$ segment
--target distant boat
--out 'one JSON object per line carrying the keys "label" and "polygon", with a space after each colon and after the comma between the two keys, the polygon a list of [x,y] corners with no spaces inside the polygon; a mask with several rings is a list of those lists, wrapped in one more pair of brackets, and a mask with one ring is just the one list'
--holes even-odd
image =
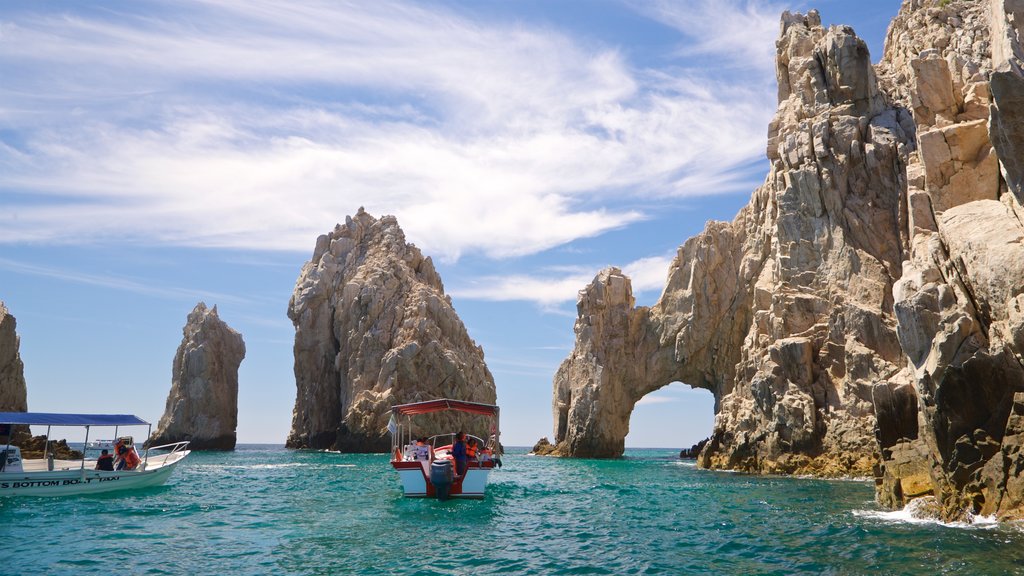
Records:
{"label": "distant boat", "polygon": [[[494,405],[447,399],[427,401],[393,406],[389,430],[392,436],[392,467],[398,471],[404,495],[408,497],[435,497],[442,500],[449,498],[484,498],[488,475],[495,466],[500,466],[501,449],[498,422],[499,408]],[[435,435],[427,438],[427,449],[418,452],[412,430],[412,416],[443,411],[455,411],[491,417],[490,437],[487,442],[478,436],[467,434],[467,439],[475,438],[481,448],[476,458],[470,458],[466,472],[462,477],[454,474],[454,464],[451,453],[456,433],[452,432]]]}
{"label": "distant boat", "polygon": [[[6,429],[6,440],[0,438],[0,464],[0,496],[57,496],[99,493],[134,489],[160,485],[166,481],[175,468],[190,452],[187,448],[188,441],[147,448],[142,456],[138,455],[130,436],[118,438],[130,452],[125,459],[131,469],[111,470],[96,470],[97,458],[84,458],[80,460],[55,459],[53,454],[45,453],[42,459],[23,460],[20,448],[10,444],[13,425],[47,426],[47,451],[51,426],[86,428],[85,448],[93,448],[88,438],[91,427],[114,427],[116,437],[119,427],[148,425],[151,433],[151,424],[133,415],[107,415],[0,412],[0,429]],[[112,449],[117,441],[111,441]]]}
{"label": "distant boat", "polygon": [[88,450],[103,450],[101,449],[113,450],[115,442],[115,439],[98,439],[90,441],[85,444],[85,449]]}

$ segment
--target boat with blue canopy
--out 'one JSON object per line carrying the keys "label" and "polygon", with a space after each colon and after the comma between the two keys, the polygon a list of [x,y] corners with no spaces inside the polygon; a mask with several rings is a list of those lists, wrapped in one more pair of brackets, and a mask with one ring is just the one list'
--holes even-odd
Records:
{"label": "boat with blue canopy", "polygon": [[[139,417],[128,414],[70,414],[23,412],[0,412],[0,496],[57,496],[99,493],[142,488],[164,484],[176,466],[189,455],[188,441],[144,448],[143,454],[139,454],[131,435],[119,435],[123,428],[147,426],[147,439],[151,432],[152,425]],[[85,429],[82,457],[78,459],[58,458],[51,448],[50,434],[54,427],[73,427]],[[16,427],[47,426],[47,431],[42,458],[23,460],[21,448],[12,443]],[[94,428],[113,429],[114,439],[110,453],[89,458],[89,436]]]}

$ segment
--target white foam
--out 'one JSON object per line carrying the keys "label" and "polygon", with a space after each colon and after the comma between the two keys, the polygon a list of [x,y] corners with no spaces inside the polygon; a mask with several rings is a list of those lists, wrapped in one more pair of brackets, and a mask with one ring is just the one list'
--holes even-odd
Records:
{"label": "white foam", "polygon": [[926,505],[926,501],[922,499],[914,499],[902,509],[893,511],[853,510],[853,515],[857,517],[879,520],[890,523],[925,525],[929,524],[952,528],[960,528],[986,530],[997,528],[999,524],[994,516],[969,515],[968,521],[947,522],[919,513],[918,509]]}

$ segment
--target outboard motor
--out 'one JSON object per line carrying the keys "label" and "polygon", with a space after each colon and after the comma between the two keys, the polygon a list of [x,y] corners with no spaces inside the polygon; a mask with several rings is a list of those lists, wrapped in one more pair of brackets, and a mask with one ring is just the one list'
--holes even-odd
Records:
{"label": "outboard motor", "polygon": [[434,487],[437,499],[443,501],[448,499],[453,479],[453,473],[452,462],[447,460],[439,460],[432,462],[430,470],[430,480]]}
{"label": "outboard motor", "polygon": [[5,472],[23,472],[23,467],[20,449],[15,446],[9,446],[7,449],[2,451],[2,465],[0,465],[0,471]]}

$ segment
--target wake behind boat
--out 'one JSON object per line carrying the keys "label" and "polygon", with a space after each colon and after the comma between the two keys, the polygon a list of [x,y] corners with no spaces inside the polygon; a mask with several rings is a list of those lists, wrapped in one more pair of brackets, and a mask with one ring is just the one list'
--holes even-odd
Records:
{"label": "wake behind boat", "polygon": [[[429,401],[393,406],[389,430],[392,436],[392,466],[399,473],[404,495],[408,497],[435,497],[441,500],[449,498],[484,498],[488,474],[496,465],[500,467],[501,449],[499,439],[498,420],[499,408],[493,405],[447,399]],[[458,452],[456,433],[446,433],[428,437],[421,443],[413,438],[412,416],[445,411],[449,410],[491,417],[490,435],[487,441],[471,434],[466,435],[466,441],[476,441],[478,449],[469,453],[466,462],[466,469],[459,473],[454,452]]]}
{"label": "wake behind boat", "polygon": [[[147,439],[151,430],[151,424],[133,415],[101,415],[16,412],[0,412],[0,429],[6,429],[6,443],[0,445],[0,496],[56,496],[98,493],[141,488],[160,485],[166,481],[175,468],[190,452],[187,448],[188,441],[147,448],[143,455],[139,455],[130,436],[117,437],[119,429],[126,426],[148,426]],[[113,454],[107,454],[111,461],[108,467],[104,457],[88,458],[84,451],[81,459],[57,459],[50,451],[50,431],[53,426],[66,427],[85,427],[86,436],[83,448],[92,448],[88,438],[91,427],[114,428]],[[17,425],[47,426],[47,437],[43,458],[23,460],[20,447],[11,444],[12,428]]]}

